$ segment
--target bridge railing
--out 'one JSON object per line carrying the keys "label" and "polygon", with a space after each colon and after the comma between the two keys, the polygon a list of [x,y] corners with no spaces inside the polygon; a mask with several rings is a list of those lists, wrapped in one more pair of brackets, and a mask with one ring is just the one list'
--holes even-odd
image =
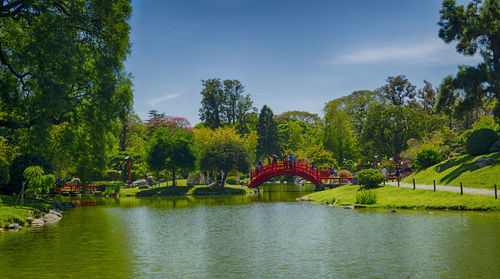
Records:
{"label": "bridge railing", "polygon": [[251,182],[265,175],[273,174],[278,173],[282,173],[288,171],[295,172],[307,175],[322,183],[333,183],[336,181],[342,185],[345,181],[350,181],[353,177],[336,177],[330,176],[327,169],[316,169],[303,162],[278,162],[265,165],[261,169],[256,169],[250,173],[250,180]]}

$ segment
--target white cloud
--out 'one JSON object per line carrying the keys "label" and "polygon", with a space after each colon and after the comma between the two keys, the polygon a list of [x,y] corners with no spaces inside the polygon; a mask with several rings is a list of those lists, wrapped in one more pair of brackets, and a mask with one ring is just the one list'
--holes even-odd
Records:
{"label": "white cloud", "polygon": [[149,100],[148,103],[149,105],[154,107],[160,103],[179,97],[182,94],[180,93],[174,93],[172,94],[168,94],[156,99]]}
{"label": "white cloud", "polygon": [[476,63],[480,61],[479,56],[469,57],[456,53],[455,45],[449,45],[438,39],[430,39],[432,40],[420,41],[411,43],[394,43],[390,45],[379,46],[370,46],[338,55],[329,62],[332,64],[358,64],[381,63],[414,64],[425,64],[454,65],[464,63]]}

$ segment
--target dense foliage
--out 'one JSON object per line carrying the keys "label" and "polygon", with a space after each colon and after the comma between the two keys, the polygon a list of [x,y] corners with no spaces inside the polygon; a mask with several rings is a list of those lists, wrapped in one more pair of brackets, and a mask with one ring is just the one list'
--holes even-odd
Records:
{"label": "dense foliage", "polygon": [[380,171],[373,169],[365,169],[358,172],[359,180],[359,184],[364,188],[368,189],[377,187],[384,181],[385,177]]}
{"label": "dense foliage", "polygon": [[417,154],[413,162],[417,169],[421,170],[436,164],[442,161],[443,157],[441,153],[435,150],[431,149],[425,149],[417,153]]}
{"label": "dense foliage", "polygon": [[237,141],[229,140],[225,140],[221,142],[214,142],[209,145],[203,151],[200,162],[200,167],[202,170],[215,171],[223,171],[222,184],[223,187],[229,172],[236,170],[244,173],[248,172],[250,164],[248,153],[244,145]]}
{"label": "dense foliage", "polygon": [[468,137],[466,143],[467,152],[472,155],[479,155],[488,153],[490,148],[493,144],[498,138],[498,136],[496,132],[490,129],[480,129],[472,132]]}

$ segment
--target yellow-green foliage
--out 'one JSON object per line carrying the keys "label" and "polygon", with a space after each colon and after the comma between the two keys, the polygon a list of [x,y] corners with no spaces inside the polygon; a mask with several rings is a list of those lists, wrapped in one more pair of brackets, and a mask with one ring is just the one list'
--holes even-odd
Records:
{"label": "yellow-green foliage", "polygon": [[[242,135],[238,134],[234,127],[221,127],[214,130],[209,129],[211,128],[201,128],[193,130],[195,137],[196,142],[202,150],[211,144],[215,142],[219,142],[225,140],[230,140],[236,142],[242,143],[245,147],[248,153],[252,156],[256,155],[257,139],[258,137],[256,131],[253,131],[248,134]],[[255,158],[252,157],[251,160],[255,162]]]}
{"label": "yellow-green foliage", "polygon": [[[434,179],[438,185],[442,185],[459,186],[461,181],[464,187],[477,188],[481,188],[492,189],[494,184],[500,185],[500,152],[477,156],[465,155],[452,158],[413,174],[406,178],[403,182],[411,184],[414,177],[417,184],[423,184],[432,185]],[[479,158],[494,158],[494,164],[480,168],[473,162]]]}
{"label": "yellow-green foliage", "polygon": [[[460,193],[441,191],[434,192],[429,190],[414,190],[407,188],[387,186],[372,190],[376,193],[376,204],[368,205],[363,205],[367,207],[407,208],[432,209],[454,209],[477,210],[500,210],[500,200],[495,200],[493,196],[483,195],[465,194],[461,197]],[[333,203],[336,199],[340,198],[339,204],[342,205],[356,204],[356,195],[358,194],[359,186],[355,186],[347,185],[328,190],[317,192],[307,195],[310,201],[319,203],[324,202]]]}

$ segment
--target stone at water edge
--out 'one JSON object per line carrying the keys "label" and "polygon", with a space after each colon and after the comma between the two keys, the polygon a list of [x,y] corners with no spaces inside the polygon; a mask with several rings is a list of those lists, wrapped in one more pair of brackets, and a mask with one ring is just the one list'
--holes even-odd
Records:
{"label": "stone at water edge", "polygon": [[398,212],[394,209],[390,210],[391,213],[395,213]]}
{"label": "stone at water edge", "polygon": [[11,230],[19,230],[20,227],[19,224],[15,223],[11,224],[10,224],[8,228]]}
{"label": "stone at water edge", "polygon": [[60,221],[61,217],[58,216],[58,215],[52,213],[46,214],[43,218],[44,222],[49,224],[51,223],[55,223],[59,221]]}
{"label": "stone at water edge", "polygon": [[47,213],[50,214],[54,214],[61,218],[62,218],[62,214],[60,212],[53,210],[51,210]]}
{"label": "stone at water edge", "polygon": [[31,223],[32,226],[37,227],[42,226],[46,223],[45,222],[43,219],[39,218],[38,219],[34,219]]}

